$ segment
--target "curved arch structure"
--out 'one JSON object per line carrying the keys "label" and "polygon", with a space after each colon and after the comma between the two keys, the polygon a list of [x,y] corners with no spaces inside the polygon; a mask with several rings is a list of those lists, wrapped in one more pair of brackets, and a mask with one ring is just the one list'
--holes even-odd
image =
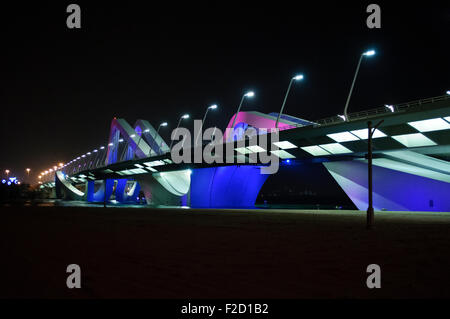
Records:
{"label": "curved arch structure", "polygon": [[[149,146],[151,150],[148,156],[155,155],[160,155],[166,153],[170,151],[168,146],[163,139],[149,122],[145,120],[137,120],[134,126],[136,132],[141,138],[145,140]],[[140,159],[139,154],[136,154]]]}
{"label": "curved arch structure", "polygon": [[[436,211],[441,212],[450,210],[450,184],[449,163],[433,158],[424,159],[422,154],[412,154],[412,152],[393,152],[401,154],[392,154],[390,159],[385,158],[373,159],[373,205],[375,210],[404,211]],[[359,160],[352,161],[341,161],[322,163],[359,210],[366,210],[368,206],[368,189],[367,162]],[[417,157],[420,162],[414,163],[412,156]],[[428,159],[429,165],[425,165]]]}
{"label": "curved arch structure", "polygon": [[[259,129],[270,129],[276,127],[277,113],[265,114],[260,112],[254,111],[248,111],[246,112],[240,112],[236,115],[237,114],[233,115],[228,124],[227,129],[224,135],[224,139],[227,140],[229,137],[229,129],[231,129],[235,116],[236,118],[235,127],[236,128],[245,123],[245,127],[250,126]],[[281,131],[312,124],[314,123],[308,121],[290,116],[283,115],[280,119],[278,126],[278,129]]]}
{"label": "curved arch structure", "polygon": [[[108,201],[112,195],[114,190],[114,179],[108,179],[105,181],[101,181],[101,185],[97,191],[95,191],[95,181],[91,181],[87,182],[87,201],[90,202],[99,202]],[[106,197],[105,194],[105,188],[106,190]]]}
{"label": "curved arch structure", "polygon": [[147,204],[154,205],[184,206],[189,204],[189,198],[188,193],[181,196],[174,194],[170,191],[169,191],[153,176],[149,174],[139,175],[136,179],[140,185],[141,189],[145,196]]}
{"label": "curved arch structure", "polygon": [[187,194],[189,190],[191,182],[191,170],[179,170],[181,171],[163,172],[158,174],[152,175],[167,191],[176,196],[182,196]]}
{"label": "curved arch structure", "polygon": [[[117,185],[115,191],[115,199],[119,202],[123,203],[124,202],[135,202],[136,198],[140,191],[140,185],[135,181],[134,181],[126,179],[120,179],[118,180],[117,181]],[[127,190],[127,185],[128,185],[130,181],[133,183],[129,190]]]}
{"label": "curved arch structure", "polygon": [[192,179],[190,197],[191,207],[202,208],[212,207],[221,208],[253,207],[260,190],[267,179],[268,175],[260,173],[260,166],[223,166],[218,167],[195,169],[192,175]]}
{"label": "curved arch structure", "polygon": [[70,181],[66,179],[64,174],[60,171],[56,171],[55,178],[55,186],[56,194],[58,198],[65,198],[73,200],[83,200],[85,197],[85,193],[84,193],[76,188],[76,187],[72,185]]}

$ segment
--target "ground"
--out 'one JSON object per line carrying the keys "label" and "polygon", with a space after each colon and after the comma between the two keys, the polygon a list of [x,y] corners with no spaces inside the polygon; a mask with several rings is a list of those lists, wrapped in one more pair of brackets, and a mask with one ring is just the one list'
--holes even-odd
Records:
{"label": "ground", "polygon": [[[365,230],[365,212],[349,211],[209,210],[132,208],[5,206],[1,210],[0,237],[2,282],[0,290],[0,297],[39,298],[405,298],[450,298],[450,213],[404,213],[376,212],[375,229]],[[66,267],[70,264],[77,264],[81,266],[82,288],[69,290],[66,286]],[[381,268],[381,289],[368,289],[366,285],[366,266],[377,263]]]}

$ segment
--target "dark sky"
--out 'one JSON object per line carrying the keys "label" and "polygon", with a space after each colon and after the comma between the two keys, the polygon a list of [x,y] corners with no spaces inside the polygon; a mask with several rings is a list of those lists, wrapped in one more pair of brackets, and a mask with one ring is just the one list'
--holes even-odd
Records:
{"label": "dark sky", "polygon": [[360,52],[370,48],[377,50],[377,55],[363,62],[349,109],[355,111],[422,98],[441,95],[450,88],[450,4],[429,1],[420,3],[391,1],[385,4],[379,1],[382,12],[382,29],[368,29],[365,23],[367,2],[336,1],[331,3],[315,1],[316,6],[305,1],[273,2],[269,5],[228,1],[187,3],[168,2],[163,6],[150,5],[154,1],[98,2],[77,2],[82,8],[82,30],[69,30],[66,26],[66,7],[70,2],[61,1],[52,3],[34,1],[32,5],[22,2],[14,6],[2,5],[0,64],[0,88],[2,147],[0,166],[2,170],[9,169],[18,177],[29,166],[36,174],[60,162],[66,162],[107,142],[110,120],[115,116],[127,119],[132,126],[138,118],[146,119],[156,126],[162,121],[168,121],[173,129],[181,113],[187,112],[199,120],[210,103],[218,103],[219,109],[208,116],[207,126],[224,127],[236,109],[242,93],[251,88],[257,95],[245,105],[243,109],[270,112],[279,110],[290,77],[300,72],[305,75],[305,81],[292,89],[286,108],[287,114],[313,120],[342,113]]}

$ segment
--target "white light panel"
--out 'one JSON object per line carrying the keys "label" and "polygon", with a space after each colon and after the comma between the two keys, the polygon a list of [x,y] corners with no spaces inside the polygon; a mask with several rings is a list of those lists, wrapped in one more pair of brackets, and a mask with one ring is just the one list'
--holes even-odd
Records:
{"label": "white light panel", "polygon": [[331,154],[320,147],[315,145],[316,146],[310,146],[302,147],[300,148],[314,156],[318,156],[329,155]]}
{"label": "white light panel", "polygon": [[420,133],[415,133],[413,134],[408,134],[393,136],[392,137],[396,140],[402,144],[407,147],[415,147],[430,146],[437,145],[437,144],[422,134]]}
{"label": "white light panel", "polygon": [[237,148],[235,149],[238,153],[243,154],[249,154],[253,153],[252,151],[244,147],[240,147],[242,148]]}
{"label": "white light panel", "polygon": [[276,151],[271,151],[271,153],[277,156],[282,159],[287,159],[294,158],[296,157],[286,151],[282,150],[274,150]]}
{"label": "white light panel", "polygon": [[329,144],[323,144],[319,145],[320,147],[333,154],[340,154],[351,153],[353,152],[344,146],[338,143],[331,143]]}
{"label": "white light panel", "polygon": [[263,152],[267,151],[263,148],[257,145],[252,145],[254,146],[249,146],[246,148],[252,152],[258,153],[259,152]]}
{"label": "white light panel", "polygon": [[273,144],[281,149],[285,150],[286,149],[290,149],[297,148],[297,146],[293,144],[288,141],[279,141],[281,142],[277,142],[273,143]]}
{"label": "white light panel", "polygon": [[358,140],[358,137],[357,137],[349,132],[341,132],[339,133],[327,134],[327,136],[337,142],[345,142]]}
{"label": "white light panel", "polygon": [[[351,133],[364,140],[368,139],[368,129],[359,129],[361,130],[357,130],[351,131]],[[378,138],[384,137],[388,136],[379,130],[377,129],[373,132],[372,138]]]}
{"label": "white light panel", "polygon": [[433,118],[435,119],[430,119],[418,121],[408,122],[408,124],[416,129],[420,132],[426,132],[442,130],[450,129],[450,124],[441,118]]}

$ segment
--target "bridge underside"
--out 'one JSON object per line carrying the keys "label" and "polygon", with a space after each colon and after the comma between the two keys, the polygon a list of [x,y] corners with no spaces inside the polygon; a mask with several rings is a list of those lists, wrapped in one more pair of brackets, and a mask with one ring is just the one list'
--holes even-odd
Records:
{"label": "bridge underside", "polygon": [[[441,172],[441,168],[449,165],[447,162],[429,158],[433,165],[429,167],[408,162],[386,158],[374,159],[373,166],[373,204],[375,210],[402,211],[450,211],[450,176]],[[328,162],[323,164],[359,210],[366,210],[368,206],[368,173],[366,161],[357,160],[353,161]],[[416,154],[417,158],[424,155]],[[412,153],[408,152],[403,158]]]}

